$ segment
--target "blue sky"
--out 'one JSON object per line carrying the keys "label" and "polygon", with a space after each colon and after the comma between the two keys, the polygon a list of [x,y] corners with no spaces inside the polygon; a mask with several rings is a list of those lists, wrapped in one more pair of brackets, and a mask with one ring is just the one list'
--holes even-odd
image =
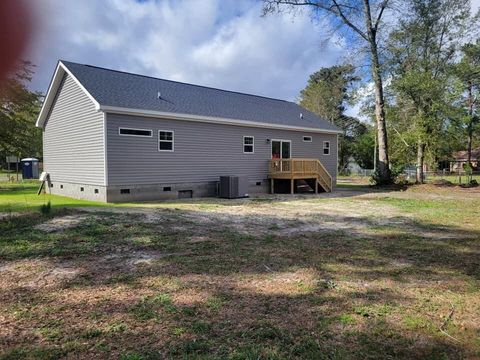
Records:
{"label": "blue sky", "polygon": [[[309,75],[321,67],[333,65],[352,55],[342,38],[328,30],[328,24],[314,24],[307,14],[298,13],[293,18],[290,14],[261,16],[261,1],[253,0],[168,0],[146,1],[124,0],[30,0],[38,15],[38,28],[27,58],[38,66],[31,86],[36,90],[46,91],[57,60],[61,59],[203,85],[296,101],[299,92],[305,85]],[[480,4],[480,0],[473,0],[475,9]]]}

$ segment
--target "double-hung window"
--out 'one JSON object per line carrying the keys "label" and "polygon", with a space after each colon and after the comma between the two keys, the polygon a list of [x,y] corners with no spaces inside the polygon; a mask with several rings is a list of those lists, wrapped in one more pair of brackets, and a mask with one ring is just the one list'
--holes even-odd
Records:
{"label": "double-hung window", "polygon": [[174,133],[173,131],[163,130],[159,130],[159,151],[168,151],[173,152],[174,150]]}
{"label": "double-hung window", "polygon": [[243,152],[246,153],[254,153],[254,137],[252,136],[244,136],[243,139]]}
{"label": "double-hung window", "polygon": [[330,155],[330,141],[324,141],[323,144],[323,154],[326,155]]}

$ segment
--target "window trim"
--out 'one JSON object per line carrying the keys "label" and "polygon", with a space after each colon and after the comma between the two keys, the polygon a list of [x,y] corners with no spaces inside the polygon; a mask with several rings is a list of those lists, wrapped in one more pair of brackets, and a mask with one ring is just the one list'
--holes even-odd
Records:
{"label": "window trim", "polygon": [[[118,131],[119,136],[123,136],[140,137],[144,138],[147,137],[153,137],[153,130],[151,129],[130,128],[128,128],[130,127],[120,127],[119,126]],[[121,131],[121,129],[132,130],[145,131],[147,131],[151,134],[149,135],[139,135],[127,134],[123,134],[119,131]]]}
{"label": "window trim", "polygon": [[[330,141],[323,141],[323,155],[327,156],[330,155],[331,155],[331,145]],[[326,155],[325,150],[327,149],[328,151],[328,152]],[[326,146],[326,144],[328,144],[327,148]]]}
{"label": "window trim", "polygon": [[[304,141],[302,142],[309,142],[309,143],[313,142],[313,137],[311,136],[303,136],[302,140]],[[309,140],[306,140],[306,138],[309,138]]]}
{"label": "window trim", "polygon": [[[161,152],[174,152],[175,146],[175,135],[173,130],[169,130],[161,129],[163,130],[158,130],[158,151]],[[160,133],[162,132],[168,132],[172,133],[172,140],[160,140]],[[171,142],[172,144],[172,149],[170,150],[160,149],[160,143],[161,141],[166,142]]]}
{"label": "window trim", "polygon": [[[254,136],[250,136],[246,135],[248,136],[243,136],[243,153],[246,154],[254,154],[255,152],[255,141]],[[245,144],[245,139],[248,138],[252,138],[252,144]],[[252,151],[250,152],[246,152],[245,150],[245,146],[252,146]]]}

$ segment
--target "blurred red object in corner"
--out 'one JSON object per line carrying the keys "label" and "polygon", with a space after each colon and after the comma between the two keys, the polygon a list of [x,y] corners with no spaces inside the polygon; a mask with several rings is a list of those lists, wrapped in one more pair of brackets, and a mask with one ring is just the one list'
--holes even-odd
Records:
{"label": "blurred red object in corner", "polygon": [[14,69],[18,61],[21,60],[28,45],[31,33],[31,13],[24,0],[0,0],[0,87],[8,74],[8,73]]}

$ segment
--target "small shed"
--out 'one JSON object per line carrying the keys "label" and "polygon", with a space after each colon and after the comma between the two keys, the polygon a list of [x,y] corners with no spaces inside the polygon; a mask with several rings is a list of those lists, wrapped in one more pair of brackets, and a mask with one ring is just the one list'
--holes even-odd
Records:
{"label": "small shed", "polygon": [[21,159],[22,169],[22,175],[23,179],[38,179],[39,175],[39,160],[35,158],[23,158],[25,159]]}

